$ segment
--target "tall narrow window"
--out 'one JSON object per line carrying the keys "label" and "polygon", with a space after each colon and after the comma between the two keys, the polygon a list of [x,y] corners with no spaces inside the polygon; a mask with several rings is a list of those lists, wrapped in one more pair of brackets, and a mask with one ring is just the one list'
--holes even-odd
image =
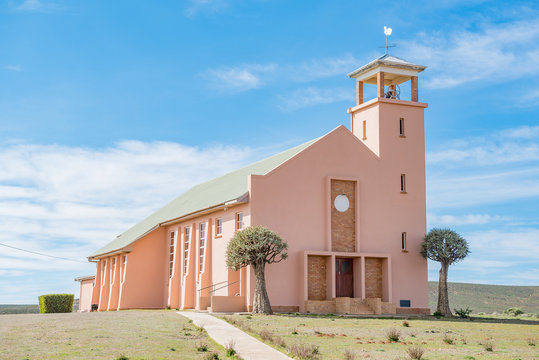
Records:
{"label": "tall narrow window", "polygon": [[404,118],[400,118],[399,121],[399,135],[402,137],[406,136],[405,135]]}
{"label": "tall narrow window", "polygon": [[243,214],[242,212],[238,212],[237,214],[236,212],[236,219],[235,223],[236,223],[235,227],[236,231],[244,229],[243,228],[243,224],[244,226],[243,219]]}
{"label": "tall narrow window", "polygon": [[206,236],[206,223],[201,223],[200,226],[199,241],[200,239],[199,250],[199,272],[202,273],[204,269],[204,264]]}
{"label": "tall narrow window", "polygon": [[222,218],[217,218],[215,222],[215,227],[216,237],[218,237],[222,235]]}
{"label": "tall narrow window", "polygon": [[110,278],[110,282],[111,284],[114,283],[114,277],[116,270],[116,259],[114,256],[111,260]]}
{"label": "tall narrow window", "polygon": [[184,231],[184,274],[188,274],[189,261],[189,257],[190,237],[190,233],[191,227],[187,226]]}
{"label": "tall narrow window", "polygon": [[367,129],[366,129],[367,127],[366,120],[363,120],[363,134],[362,139],[365,140],[367,139]]}
{"label": "tall narrow window", "polygon": [[123,283],[125,281],[126,265],[127,255],[123,255],[122,258],[122,264],[121,277],[121,282]]}
{"label": "tall narrow window", "polygon": [[104,260],[103,266],[101,274],[101,286],[104,286],[104,280],[107,278],[105,277],[107,266],[107,260]]}
{"label": "tall narrow window", "polygon": [[175,232],[171,232],[170,235],[169,254],[169,277],[172,277],[173,273],[174,258],[175,242]]}
{"label": "tall narrow window", "polygon": [[402,232],[401,235],[401,247],[403,251],[407,250],[407,243],[406,232]]}
{"label": "tall narrow window", "polygon": [[406,176],[405,174],[401,174],[400,179],[400,189],[401,193],[406,193]]}

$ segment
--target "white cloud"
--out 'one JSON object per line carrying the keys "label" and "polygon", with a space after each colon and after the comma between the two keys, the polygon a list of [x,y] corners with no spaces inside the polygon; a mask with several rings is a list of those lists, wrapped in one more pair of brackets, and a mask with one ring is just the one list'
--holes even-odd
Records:
{"label": "white cloud", "polygon": [[234,92],[251,90],[261,87],[264,83],[262,78],[265,74],[275,72],[276,66],[272,64],[261,65],[259,64],[250,64],[237,67],[226,67],[207,70],[203,75],[209,80],[212,87],[220,91],[230,91]]}
{"label": "white cloud", "polygon": [[13,71],[18,72],[22,70],[22,66],[17,64],[18,65],[7,65],[3,66],[3,69],[10,71]]}
{"label": "white cloud", "polygon": [[487,134],[481,137],[472,137],[459,139],[438,145],[436,150],[427,153],[428,199],[431,208],[454,206],[466,206],[500,202],[519,199],[539,197],[539,183],[536,179],[539,175],[539,126],[521,126]]}
{"label": "white cloud", "polygon": [[[510,138],[519,139],[535,139],[539,138],[539,126],[525,126],[527,125],[512,129],[510,129],[500,134],[502,136],[506,136]],[[539,97],[539,90],[537,96]]]}
{"label": "white cloud", "polygon": [[[277,64],[273,63],[261,64],[246,64],[234,66],[224,66],[208,69],[202,74],[208,81],[211,87],[220,91],[246,91],[276,84],[291,83],[305,83],[338,75],[343,76],[357,67],[361,62],[350,54],[345,54],[339,57],[313,59],[293,64]],[[328,89],[323,92],[328,93],[332,89]],[[298,89],[298,93],[306,90]],[[286,97],[289,95],[282,95]]]}
{"label": "white cloud", "polygon": [[480,81],[493,83],[497,82],[517,79],[539,74],[539,18],[527,21],[521,21],[502,24],[486,24],[481,26],[478,32],[463,30],[450,33],[440,32],[421,34],[419,40],[402,43],[400,47],[405,58],[429,65],[430,70],[426,74],[426,81],[425,86],[432,88],[441,88],[452,87],[471,82]]}
{"label": "white cloud", "polygon": [[462,175],[461,173],[449,174],[442,171],[438,173],[429,175],[427,181],[427,197],[429,208],[434,209],[438,208],[474,206],[487,204],[500,203],[507,201],[539,197],[539,167],[535,167],[524,170],[500,171],[491,170],[483,174],[475,175]]}
{"label": "white cloud", "polygon": [[[124,231],[195,184],[230,171],[250,161],[266,149],[254,149],[220,145],[203,148],[194,147],[168,142],[157,142],[123,141],[112,147],[98,150],[54,145],[7,145],[0,150],[0,242],[25,249],[62,257],[84,260],[86,256],[113,239],[118,234]],[[77,269],[84,274],[93,269],[93,264],[74,263],[42,257],[2,247],[0,254],[0,272],[4,274],[15,274],[22,272]]]}
{"label": "white cloud", "polygon": [[313,59],[303,62],[299,64],[291,65],[288,70],[300,81],[310,81],[316,79],[325,78],[335,76],[344,76],[359,67],[362,63],[361,61],[350,54],[345,54],[341,57]]}
{"label": "white cloud", "polygon": [[311,87],[298,89],[289,94],[278,96],[279,102],[279,108],[284,111],[289,111],[320,104],[324,104],[342,101],[354,101],[354,93],[347,89],[322,89]]}
{"label": "white cloud", "polygon": [[427,215],[428,219],[429,227],[437,227],[457,225],[473,225],[486,224],[494,222],[505,221],[507,218],[500,216],[494,216],[486,214],[468,214],[459,216],[451,215],[440,215],[431,213]]}
{"label": "white cloud", "polygon": [[524,125],[518,127],[505,129],[495,132],[488,133],[483,136],[479,136],[456,139],[440,145],[438,150],[431,151],[426,154],[426,159],[428,164],[439,164],[447,166],[455,165],[461,166],[493,165],[498,164],[535,162],[539,160],[539,126],[532,126]]}

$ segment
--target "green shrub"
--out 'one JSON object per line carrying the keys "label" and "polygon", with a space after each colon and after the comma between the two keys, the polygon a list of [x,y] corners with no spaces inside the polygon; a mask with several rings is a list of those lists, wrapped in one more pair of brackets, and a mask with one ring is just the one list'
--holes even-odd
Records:
{"label": "green shrub", "polygon": [[468,318],[472,310],[467,307],[466,309],[454,309],[456,315],[461,318]]}
{"label": "green shrub", "polygon": [[400,331],[394,328],[390,329],[389,328],[386,332],[386,336],[389,341],[392,342],[398,342],[401,336],[401,335]]}
{"label": "green shrub", "polygon": [[40,313],[69,313],[73,311],[74,294],[49,294],[39,296],[39,303]]}
{"label": "green shrub", "polygon": [[437,319],[441,319],[439,318],[444,317],[444,314],[442,312],[438,311],[437,311],[433,313],[433,316],[437,318]]}
{"label": "green shrub", "polygon": [[207,352],[208,350],[208,346],[206,343],[202,342],[201,342],[196,345],[196,347],[197,351],[202,352]]}
{"label": "green shrub", "polygon": [[504,309],[504,314],[505,314],[513,316],[518,316],[524,313],[523,312],[520,308],[514,307],[512,307],[505,310]]}
{"label": "green shrub", "polygon": [[421,360],[423,356],[424,352],[424,351],[421,347],[417,346],[412,346],[407,349],[407,352],[410,359],[417,360]]}
{"label": "green shrub", "polygon": [[219,355],[216,353],[215,353],[211,352],[213,353],[208,353],[204,356],[204,360],[219,360]]}

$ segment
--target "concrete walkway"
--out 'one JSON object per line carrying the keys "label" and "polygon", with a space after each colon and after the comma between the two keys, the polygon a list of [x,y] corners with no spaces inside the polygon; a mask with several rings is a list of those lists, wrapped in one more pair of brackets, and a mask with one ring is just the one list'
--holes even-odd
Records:
{"label": "concrete walkway", "polygon": [[231,340],[235,342],[234,348],[238,356],[245,360],[281,360],[288,359],[292,359],[279,351],[265,344],[233,326],[225,321],[215,317],[206,313],[187,311],[178,311],[177,313],[192,320],[196,326],[203,327],[211,338],[224,347],[228,345]]}

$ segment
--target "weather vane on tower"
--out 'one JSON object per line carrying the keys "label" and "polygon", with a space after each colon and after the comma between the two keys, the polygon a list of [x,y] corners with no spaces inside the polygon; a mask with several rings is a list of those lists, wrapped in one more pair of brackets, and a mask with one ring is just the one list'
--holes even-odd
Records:
{"label": "weather vane on tower", "polygon": [[388,42],[390,37],[392,33],[392,28],[385,26],[384,27],[384,33],[386,37],[385,49],[385,53],[386,55],[389,54],[389,48],[397,46],[394,44],[389,44]]}

